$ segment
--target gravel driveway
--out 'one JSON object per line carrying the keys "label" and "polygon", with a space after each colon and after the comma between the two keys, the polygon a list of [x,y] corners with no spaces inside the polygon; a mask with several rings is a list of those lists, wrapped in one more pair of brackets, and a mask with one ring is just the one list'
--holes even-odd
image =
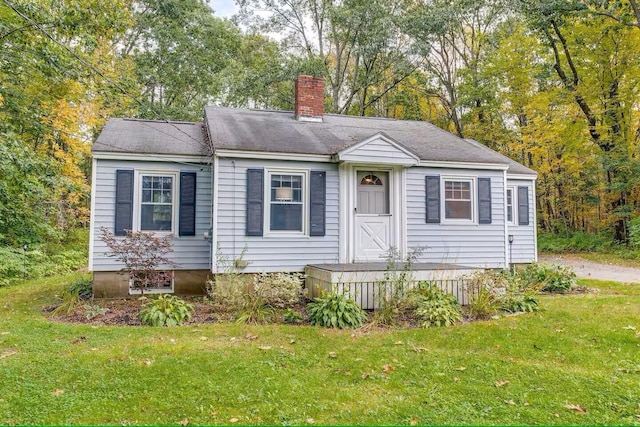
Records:
{"label": "gravel driveway", "polygon": [[578,257],[567,255],[543,255],[539,257],[539,262],[554,263],[572,267],[579,278],[586,278],[609,281],[613,281],[629,283],[640,283],[640,268],[625,267],[595,262],[583,259]]}

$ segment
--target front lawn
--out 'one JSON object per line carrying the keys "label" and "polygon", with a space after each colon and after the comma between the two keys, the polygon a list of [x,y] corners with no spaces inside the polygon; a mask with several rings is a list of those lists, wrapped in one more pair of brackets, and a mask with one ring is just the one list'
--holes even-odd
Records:
{"label": "front lawn", "polygon": [[219,324],[170,328],[98,326],[64,324],[47,319],[39,309],[54,302],[54,295],[79,276],[66,276],[39,280],[0,289],[0,424],[433,424],[634,424],[640,421],[640,286],[582,280],[581,285],[600,287],[598,294],[542,297],[540,312],[445,328],[338,331],[305,326]]}

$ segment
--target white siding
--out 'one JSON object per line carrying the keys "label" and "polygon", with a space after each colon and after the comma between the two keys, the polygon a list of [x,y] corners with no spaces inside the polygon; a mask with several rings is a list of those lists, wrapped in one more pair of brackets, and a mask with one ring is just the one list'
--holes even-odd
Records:
{"label": "white siding", "polygon": [[101,227],[105,227],[113,232],[115,219],[115,185],[116,169],[130,169],[149,171],[165,171],[196,172],[197,176],[196,191],[196,236],[177,236],[177,229],[173,244],[173,252],[170,257],[178,265],[178,269],[190,270],[195,269],[210,269],[211,251],[210,242],[204,239],[203,234],[211,227],[211,168],[207,165],[196,165],[166,162],[150,162],[107,160],[96,160],[96,166],[94,187],[95,203],[93,217],[93,271],[117,271],[123,266],[105,255],[107,248],[100,238]]}
{"label": "white siding", "polygon": [[[446,263],[477,267],[504,268],[506,264],[505,239],[505,200],[504,175],[503,171],[448,169],[416,167],[407,170],[406,178],[407,204],[407,240],[409,249],[420,246],[427,247],[419,260],[425,262]],[[476,224],[427,224],[425,220],[426,200],[425,175],[451,176],[475,178],[486,177],[491,178],[492,224],[477,224],[477,206],[476,210]],[[472,196],[477,199],[477,186]],[[441,204],[445,195],[441,194]]]}
{"label": "white siding", "polygon": [[[514,215],[515,225],[508,226],[508,233],[514,236],[511,253],[513,263],[529,263],[536,260],[536,238],[535,215],[535,210],[536,206],[534,198],[534,182],[530,180],[516,180],[508,179],[507,182],[508,187],[514,187]],[[517,187],[524,186],[528,187],[529,207],[529,225],[518,225]]]}
{"label": "white siding", "polygon": [[[248,261],[248,265],[242,272],[258,272],[297,271],[302,272],[307,264],[338,262],[338,169],[336,164],[240,159],[219,159],[218,167],[217,235],[217,247],[222,256],[230,260],[236,259],[246,246],[244,260]],[[294,236],[290,237],[246,236],[246,198],[247,172],[248,168],[264,168],[320,170],[326,171],[326,236]],[[220,265],[219,271],[224,272],[224,266]],[[263,208],[267,209],[268,205],[266,201]]]}
{"label": "white siding", "polygon": [[406,153],[400,150],[393,145],[382,139],[375,139],[358,147],[347,154],[340,155],[341,160],[354,162],[363,161],[368,163],[391,164],[399,164],[414,163],[415,159]]}

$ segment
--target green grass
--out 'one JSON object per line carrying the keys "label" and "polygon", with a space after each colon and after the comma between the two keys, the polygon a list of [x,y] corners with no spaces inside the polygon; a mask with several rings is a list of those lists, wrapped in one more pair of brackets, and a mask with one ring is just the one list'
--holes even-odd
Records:
{"label": "green grass", "polygon": [[[221,324],[170,328],[136,327],[101,327],[64,324],[46,319],[39,308],[52,303],[56,294],[79,276],[70,274],[0,289],[0,424],[176,424],[185,419],[191,424],[258,424],[399,424],[421,423],[450,424],[632,424],[640,421],[640,337],[640,287],[611,283],[583,281],[587,286],[599,286],[599,294],[541,297],[543,311],[453,327],[406,330],[335,331],[306,326]],[[582,414],[564,407],[569,404],[579,405],[588,411]]]}

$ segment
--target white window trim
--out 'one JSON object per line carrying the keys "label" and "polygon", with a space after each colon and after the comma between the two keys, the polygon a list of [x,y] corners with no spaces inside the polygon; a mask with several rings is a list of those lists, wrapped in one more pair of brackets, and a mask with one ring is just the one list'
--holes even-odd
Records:
{"label": "white window trim", "polygon": [[[505,192],[505,204],[507,211],[507,215],[506,219],[509,226],[518,226],[517,219],[518,212],[517,195],[517,187],[513,186],[507,186],[507,192]],[[509,190],[512,193],[511,200],[512,205],[511,206],[512,218],[510,222],[508,219],[508,211],[509,209],[507,193]]]}
{"label": "white window trim", "polygon": [[[148,288],[144,289],[144,294],[170,294],[174,293],[175,278],[175,274],[172,274],[171,281],[171,288]],[[133,280],[129,278],[129,295],[141,295],[142,291],[138,288],[133,287]]]}
{"label": "white window trim", "polygon": [[[264,202],[263,206],[264,212],[264,216],[263,233],[264,237],[309,237],[309,218],[310,194],[310,169],[280,168],[270,168],[265,170],[264,183]],[[302,176],[302,188],[303,192],[302,199],[302,231],[283,231],[281,230],[271,231],[271,175],[297,175]]]}
{"label": "white window trim", "polygon": [[[450,224],[473,225],[477,224],[477,176],[470,176],[453,175],[449,176],[442,176],[440,185],[441,197],[441,224]],[[470,182],[471,214],[471,219],[456,219],[446,218],[446,194],[445,189],[447,181],[466,182]]]}
{"label": "white window trim", "polygon": [[141,231],[141,216],[142,194],[142,176],[152,176],[173,177],[172,205],[172,225],[170,231],[160,230],[145,230],[145,232],[151,232],[157,235],[178,235],[178,196],[180,185],[179,179],[180,173],[175,170],[135,170],[134,179],[134,185],[135,187],[133,205],[133,231]]}

